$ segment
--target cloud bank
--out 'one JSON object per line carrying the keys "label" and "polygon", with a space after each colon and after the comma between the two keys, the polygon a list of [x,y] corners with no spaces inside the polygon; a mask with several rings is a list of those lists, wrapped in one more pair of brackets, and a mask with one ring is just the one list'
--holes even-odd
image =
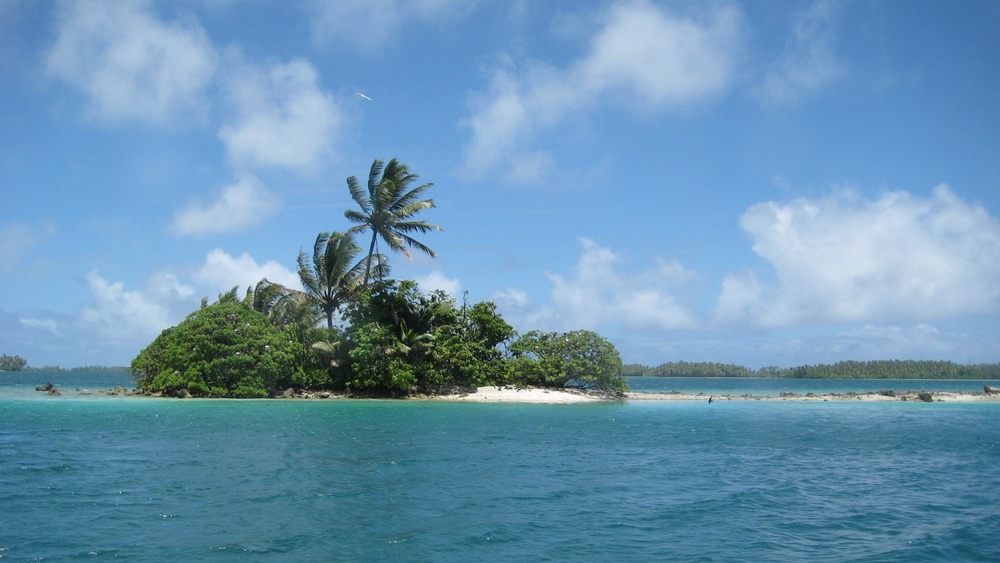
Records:
{"label": "cloud bank", "polygon": [[112,2],[79,1],[61,3],[56,42],[46,61],[48,73],[77,87],[87,96],[87,115],[97,121],[111,123],[135,121],[156,125],[167,125],[178,119],[204,119],[208,109],[207,89],[217,70],[218,56],[200,25],[194,21],[161,22],[150,14],[146,3],[129,1]]}
{"label": "cloud bank", "polygon": [[658,110],[681,107],[720,93],[730,85],[735,68],[737,47],[741,40],[743,23],[741,14],[735,7],[723,5],[694,17],[683,16],[644,0],[612,4],[602,19],[603,24],[590,39],[588,51],[562,68],[543,62],[531,62],[523,69],[503,68],[493,71],[489,92],[473,99],[472,115],[463,122],[473,133],[465,152],[464,169],[469,174],[481,176],[498,167],[514,179],[528,179],[543,172],[549,157],[542,151],[526,151],[519,148],[540,132],[557,126],[602,102],[640,111]]}
{"label": "cloud bank", "polygon": [[546,274],[553,288],[546,305],[538,306],[532,304],[525,293],[514,289],[503,290],[494,295],[494,299],[505,313],[510,313],[518,325],[561,331],[577,329],[598,330],[602,327],[613,325],[629,330],[670,330],[695,328],[698,324],[693,312],[678,300],[674,293],[694,279],[695,274],[676,262],[657,257],[652,259],[652,266],[641,272],[621,272],[622,258],[610,249],[585,238],[581,240],[582,253],[571,275]]}
{"label": "cloud bank", "polygon": [[303,170],[315,166],[332,152],[332,142],[342,122],[341,112],[331,96],[319,87],[317,73],[310,63],[302,59],[296,59],[284,64],[274,63],[263,66],[244,64],[236,71],[230,73],[226,82],[226,90],[235,114],[234,119],[220,128],[218,135],[223,142],[230,159],[241,169],[248,167],[279,167],[295,170]]}
{"label": "cloud bank", "polygon": [[224,187],[220,196],[215,202],[209,205],[193,203],[175,215],[171,228],[175,234],[200,237],[205,235],[239,231],[253,226],[275,211],[278,205],[278,199],[252,174],[242,174],[234,183]]}
{"label": "cloud bank", "polygon": [[718,322],[767,327],[888,320],[923,320],[998,313],[1000,305],[1000,223],[979,206],[964,203],[945,185],[938,186],[927,199],[904,192],[891,192],[872,202],[846,190],[822,199],[797,199],[786,203],[768,202],[754,205],[741,216],[740,225],[753,240],[752,249],[773,268],[774,280],[765,282],[753,271],[726,276],[715,313]]}

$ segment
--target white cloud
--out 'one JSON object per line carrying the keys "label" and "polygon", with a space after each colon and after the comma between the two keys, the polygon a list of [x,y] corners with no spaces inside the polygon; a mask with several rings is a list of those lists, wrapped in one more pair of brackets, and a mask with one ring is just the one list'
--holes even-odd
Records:
{"label": "white cloud", "polygon": [[414,278],[422,291],[427,292],[438,290],[443,291],[457,301],[461,301],[463,291],[460,283],[457,278],[447,278],[441,271],[433,271],[426,275],[422,276],[417,276]]}
{"label": "white cloud", "polygon": [[178,117],[201,119],[208,109],[204,90],[215,75],[218,56],[197,21],[162,22],[150,13],[149,2],[133,1],[100,2],[82,1],[60,3],[57,41],[47,58],[47,69],[50,74],[80,88],[88,97],[88,116],[106,122],[140,121],[158,125],[173,123]]}
{"label": "white cloud", "polygon": [[314,0],[310,5],[313,39],[320,44],[332,39],[361,50],[371,50],[394,41],[402,31],[406,37],[407,28],[415,22],[436,22],[458,18],[475,6],[465,0],[339,0],[335,2]]}
{"label": "white cloud", "polygon": [[171,228],[177,235],[203,236],[207,234],[230,232],[242,230],[257,224],[264,218],[275,211],[278,201],[254,175],[243,174],[233,183],[224,188],[218,200],[210,205],[192,204],[175,216]]}
{"label": "white cloud", "polygon": [[531,305],[525,293],[515,290],[509,290],[495,294],[494,299],[502,310],[519,324],[546,330],[596,329],[613,325],[632,330],[667,330],[696,327],[697,321],[673,296],[674,289],[690,281],[695,275],[677,262],[657,260],[652,268],[639,273],[623,273],[619,271],[621,259],[614,252],[587,239],[581,239],[582,253],[571,276],[547,275],[553,286],[548,304],[540,306]]}
{"label": "white cloud", "polygon": [[997,313],[1000,305],[1000,223],[979,206],[967,204],[956,197],[946,185],[940,185],[929,198],[916,197],[906,192],[889,193],[874,201],[865,200],[848,190],[817,201],[803,198],[786,203],[767,202],[752,206],[741,218],[741,226],[753,239],[753,250],[774,268],[774,283],[763,283],[752,271],[726,277],[716,311],[717,320],[724,323],[745,323],[773,327],[831,323],[934,319]]}
{"label": "white cloud", "polygon": [[742,15],[732,6],[721,7],[695,18],[681,16],[644,0],[614,3],[602,19],[603,25],[592,38],[588,52],[563,69],[535,62],[520,74],[510,69],[498,69],[493,74],[489,93],[473,99],[473,114],[464,122],[472,131],[472,139],[466,150],[464,167],[468,174],[482,175],[497,166],[512,167],[520,179],[547,169],[548,156],[541,152],[520,156],[518,147],[540,130],[553,127],[581,111],[600,104],[610,104],[645,110],[680,107],[718,94],[728,86],[735,68],[734,51],[741,37]]}
{"label": "white cloud", "polygon": [[43,330],[57,337],[62,336],[59,327],[58,322],[52,319],[44,319],[36,318],[22,317],[17,320],[25,327]]}
{"label": "white cloud", "polygon": [[794,102],[803,95],[823,88],[841,77],[846,71],[846,64],[836,56],[833,49],[838,21],[840,2],[833,0],[818,0],[804,10],[794,15],[792,25],[792,36],[785,49],[769,69],[762,83],[755,93],[760,100],[766,103],[781,103]]}
{"label": "white cloud", "polygon": [[[115,344],[125,344],[127,349],[132,350],[145,346],[164,329],[175,325],[196,308],[202,296],[212,298],[237,286],[240,298],[247,287],[254,285],[263,278],[301,290],[297,274],[273,261],[259,264],[247,253],[235,258],[221,250],[217,249],[208,253],[204,263],[193,272],[189,283],[168,272],[156,272],[147,279],[141,289],[127,290],[123,282],[111,282],[94,270],[85,275],[90,298],[79,318],[79,323],[85,334],[96,335]],[[21,325],[58,332],[58,326],[44,319],[21,318]]]}
{"label": "white cloud", "polygon": [[239,167],[254,166],[283,168],[301,170],[310,168],[332,153],[332,141],[343,121],[341,112],[331,95],[319,88],[317,73],[308,61],[296,59],[286,64],[272,64],[261,67],[248,64],[238,64],[226,81],[228,95],[235,109],[234,121],[221,127],[218,135],[225,145],[230,159]]}
{"label": "white cloud", "polygon": [[97,331],[102,337],[119,341],[126,340],[147,341],[172,324],[175,320],[167,301],[150,299],[140,291],[126,291],[122,282],[109,282],[94,270],[85,275],[91,300],[83,309],[80,320],[84,326]]}
{"label": "white cloud", "polygon": [[208,287],[209,291],[226,292],[237,286],[240,296],[249,287],[255,286],[263,277],[272,282],[296,289],[302,289],[298,274],[275,261],[270,261],[260,264],[248,253],[244,253],[238,257],[234,257],[220,249],[214,249],[207,255],[204,263],[193,274],[194,279]]}

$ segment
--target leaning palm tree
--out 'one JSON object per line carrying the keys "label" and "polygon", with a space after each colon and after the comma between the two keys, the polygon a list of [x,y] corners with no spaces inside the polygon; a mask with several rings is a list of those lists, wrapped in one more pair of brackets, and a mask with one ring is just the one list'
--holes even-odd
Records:
{"label": "leaning palm tree", "polygon": [[[352,176],[346,180],[352,197],[361,210],[345,210],[345,217],[357,225],[346,231],[351,234],[371,229],[372,235],[368,253],[371,258],[375,253],[377,240],[381,238],[394,252],[401,252],[409,258],[407,247],[415,248],[433,257],[435,252],[409,235],[413,233],[423,233],[442,230],[441,227],[422,221],[411,220],[419,211],[435,207],[432,199],[419,199],[425,191],[434,185],[429,183],[410,188],[419,176],[409,172],[407,166],[392,158],[387,165],[376,159],[371,166],[367,188],[363,189],[356,177]],[[371,277],[370,268],[365,271],[363,283],[366,287]]]}
{"label": "leaning palm tree", "polygon": [[273,324],[282,330],[290,326],[306,329],[315,327],[318,321],[317,311],[309,294],[275,283],[263,278],[253,287],[248,287],[243,303],[256,311],[266,314]]}
{"label": "leaning palm tree", "polygon": [[355,243],[351,233],[320,233],[315,241],[311,265],[305,252],[300,252],[298,259],[298,271],[303,287],[326,316],[328,328],[333,328],[333,315],[343,305],[359,296],[364,287],[361,277],[371,270],[374,262],[376,275],[383,276],[388,272],[388,266],[382,255],[370,255],[355,262],[355,258],[361,249]]}

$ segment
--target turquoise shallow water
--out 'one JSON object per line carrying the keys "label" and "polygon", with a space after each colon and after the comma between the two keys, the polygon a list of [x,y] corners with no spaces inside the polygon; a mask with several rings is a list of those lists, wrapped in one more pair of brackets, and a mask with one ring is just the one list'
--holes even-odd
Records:
{"label": "turquoise shallow water", "polygon": [[1000,471],[1000,405],[943,403],[645,402],[575,405],[458,404],[380,401],[251,401],[49,397],[0,394],[0,556],[5,560],[184,560],[255,559],[281,561],[377,561],[839,560],[1000,560]]}

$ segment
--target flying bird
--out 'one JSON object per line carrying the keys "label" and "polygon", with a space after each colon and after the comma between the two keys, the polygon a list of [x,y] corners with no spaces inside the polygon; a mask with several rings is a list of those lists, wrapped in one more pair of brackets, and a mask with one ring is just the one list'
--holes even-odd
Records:
{"label": "flying bird", "polygon": [[355,92],[355,94],[369,101],[372,101],[372,99],[366,95],[360,92]]}

